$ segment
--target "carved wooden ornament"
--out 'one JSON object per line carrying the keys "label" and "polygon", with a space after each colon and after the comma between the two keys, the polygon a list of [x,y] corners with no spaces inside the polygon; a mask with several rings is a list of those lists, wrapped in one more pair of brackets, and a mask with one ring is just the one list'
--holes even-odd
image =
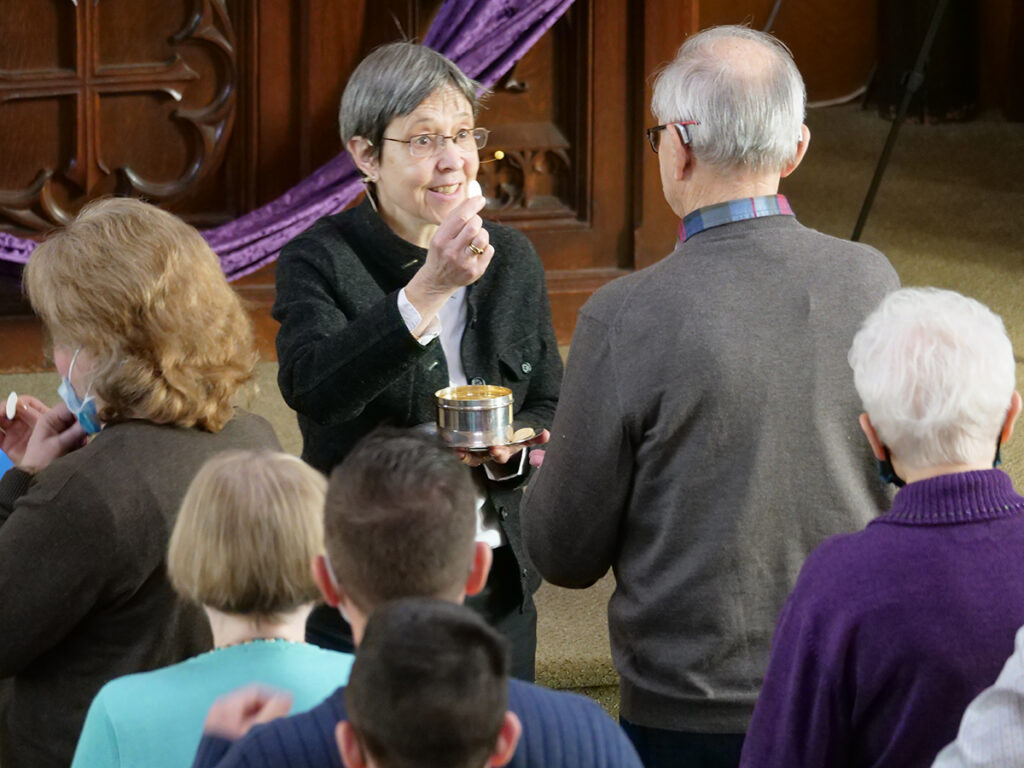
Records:
{"label": "carved wooden ornament", "polygon": [[[38,232],[69,221],[85,201],[103,194],[136,195],[157,203],[172,200],[185,194],[221,163],[236,113],[237,63],[236,41],[225,0],[191,0],[185,24],[167,40],[174,52],[167,60],[106,64],[100,59],[100,0],[64,0],[74,17],[75,68],[30,69],[26,70],[0,69],[0,122],[11,117],[3,115],[5,106],[24,100],[73,99],[75,104],[73,141],[70,159],[60,168],[42,167],[28,185],[19,189],[0,189],[0,222]],[[201,85],[213,94],[207,103],[197,108],[176,107],[169,116],[184,134],[189,156],[183,174],[172,180],[150,180],[126,164],[112,169],[104,157],[104,145],[115,145],[126,137],[102,135],[100,117],[101,99],[114,94],[158,94],[179,103],[188,102],[189,89]],[[200,46],[209,57],[216,83],[202,83],[203,78],[176,49]]]}

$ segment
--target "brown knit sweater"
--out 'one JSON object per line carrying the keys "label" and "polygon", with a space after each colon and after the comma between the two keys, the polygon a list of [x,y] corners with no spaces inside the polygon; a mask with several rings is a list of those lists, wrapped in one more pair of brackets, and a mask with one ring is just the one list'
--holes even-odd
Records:
{"label": "brown knit sweater", "polygon": [[200,609],[177,599],[165,576],[165,554],[175,515],[190,481],[204,461],[218,451],[235,448],[280,448],[272,429],[262,418],[239,412],[219,434],[134,421],[107,427],[85,447],[58,460],[34,477],[12,468],[0,479],[0,677],[10,689],[0,723],[0,763],[5,768],[65,768],[70,763],[89,702],[104,683],[120,675],[158,668],[211,648],[209,627]]}

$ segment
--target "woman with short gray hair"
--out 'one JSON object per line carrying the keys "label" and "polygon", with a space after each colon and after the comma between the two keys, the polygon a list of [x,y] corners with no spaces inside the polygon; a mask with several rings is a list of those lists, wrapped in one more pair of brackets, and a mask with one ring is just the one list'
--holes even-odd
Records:
{"label": "woman with short gray hair", "polygon": [[1024,498],[1015,491],[1009,476],[995,467],[1021,409],[1021,395],[1014,390],[1015,357],[1001,319],[978,302],[944,289],[903,289],[890,294],[862,326],[848,355],[865,412],[859,419],[885,479],[900,487],[891,508],[858,533],[837,536],[822,543],[806,562],[779,619],[764,683],[744,745],[742,766],[861,766],[879,768],[929,765],[941,748],[955,736],[960,717],[970,700],[993,681],[1013,648],[1015,632],[1024,624]]}
{"label": "woman with short gray hair", "polygon": [[[406,427],[435,421],[434,391],[456,384],[496,384],[512,389],[516,422],[534,428],[543,443],[557,403],[562,367],[551,322],[543,268],[529,241],[518,231],[480,219],[486,200],[478,192],[479,150],[486,145],[489,131],[476,125],[478,86],[440,53],[404,41],[376,48],[353,72],[341,101],[340,126],[343,143],[363,175],[367,193],[360,206],[321,219],[283,249],[277,268],[277,298],[272,315],[282,324],[277,339],[280,387],[287,403],[297,411],[304,442],[303,457],[322,472],[330,472],[364,434],[385,423]],[[491,544],[495,564],[484,594],[468,601],[512,641],[513,674],[532,679],[536,621],[531,595],[540,583],[520,544],[518,509],[522,483],[529,468],[521,448],[498,447],[483,455],[460,452],[463,461],[474,468],[482,501],[480,538]],[[318,609],[309,623],[310,638],[329,647],[348,649],[346,631],[336,611]]]}

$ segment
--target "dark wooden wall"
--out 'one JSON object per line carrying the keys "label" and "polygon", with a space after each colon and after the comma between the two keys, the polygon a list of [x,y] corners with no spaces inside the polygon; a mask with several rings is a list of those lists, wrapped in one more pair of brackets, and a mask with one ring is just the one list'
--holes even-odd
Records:
{"label": "dark wooden wall", "polygon": [[[278,196],[340,151],[336,106],[349,73],[370,48],[403,35],[422,38],[441,0],[137,0],[4,0],[0,32],[0,230],[33,237],[69,219],[86,200],[109,193],[132,193],[154,200],[200,227],[221,224]],[[484,158],[502,148],[505,159],[481,166],[481,180],[492,202],[488,215],[526,230],[545,262],[559,338],[569,340],[578,308],[595,288],[623,273],[652,263],[671,249],[677,223],[662,198],[657,163],[643,141],[643,128],[655,122],[648,112],[651,72],[670,58],[688,33],[711,24],[745,22],[763,28],[774,0],[579,0],[496,87],[479,122],[495,131]],[[773,29],[790,46],[807,80],[811,100],[841,97],[865,82],[874,61],[875,0],[785,0]],[[0,267],[0,371],[44,366],[38,329],[19,293],[16,270]],[[275,327],[267,312],[273,297],[273,266],[239,281],[239,290],[252,304],[265,354],[270,358]],[[1006,30],[999,20],[1010,17],[1010,0],[986,0],[988,30]],[[1006,45],[996,46],[990,68],[1007,67]],[[1003,91],[988,85],[994,99]]]}

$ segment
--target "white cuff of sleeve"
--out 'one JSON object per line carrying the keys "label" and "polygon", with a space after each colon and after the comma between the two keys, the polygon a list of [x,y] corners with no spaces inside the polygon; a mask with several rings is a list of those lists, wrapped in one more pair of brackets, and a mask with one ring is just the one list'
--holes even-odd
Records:
{"label": "white cuff of sleeve", "polygon": [[519,458],[517,467],[515,460],[503,465],[486,462],[482,465],[488,478],[493,481],[505,481],[519,477],[524,473],[526,466],[526,457],[529,449],[525,447],[518,454]]}
{"label": "white cuff of sleeve", "polygon": [[[398,293],[398,308],[404,322],[410,333],[413,334],[422,321],[421,315],[408,299],[404,287]],[[441,334],[441,325],[439,320],[436,316],[416,340],[424,347]]]}

